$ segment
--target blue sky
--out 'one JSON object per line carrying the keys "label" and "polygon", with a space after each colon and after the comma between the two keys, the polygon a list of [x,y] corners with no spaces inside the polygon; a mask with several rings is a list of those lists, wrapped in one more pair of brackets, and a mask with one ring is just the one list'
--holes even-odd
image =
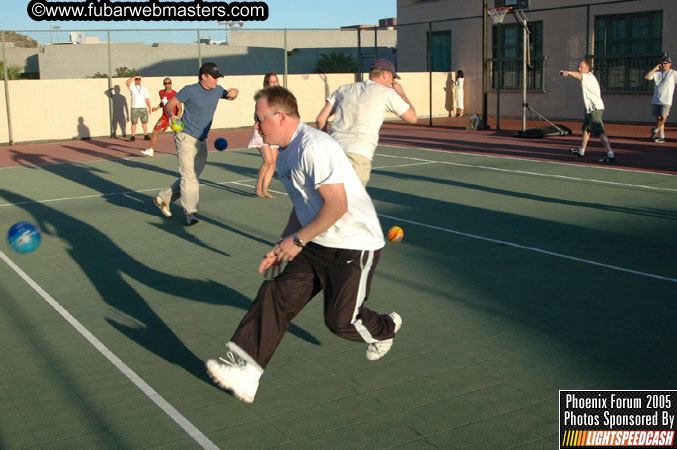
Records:
{"label": "blue sky", "polygon": [[[378,24],[379,19],[396,16],[396,0],[266,0],[269,10],[269,19],[263,22],[256,21],[245,22],[244,29],[313,28],[339,28],[343,26],[359,24]],[[9,30],[45,30],[45,33],[24,33],[44,44],[49,42],[50,38],[55,41],[68,41],[68,34],[63,30],[82,31],[88,36],[98,36],[105,40],[105,33],[87,33],[87,30],[104,29],[118,30],[125,29],[178,29],[199,28],[203,29],[222,28],[214,21],[197,22],[139,21],[122,22],[86,21],[33,21],[27,13],[28,0],[4,0],[0,22],[0,29]],[[139,32],[132,32],[128,38],[124,33],[114,33],[112,39],[116,42],[149,42],[160,41],[157,33],[143,34]],[[194,37],[193,33],[172,33],[165,41],[180,41]],[[53,30],[50,37],[50,27],[60,27],[60,30]],[[68,0],[84,4],[86,0]],[[213,30],[200,35],[213,35]],[[212,39],[224,39],[219,34]]]}

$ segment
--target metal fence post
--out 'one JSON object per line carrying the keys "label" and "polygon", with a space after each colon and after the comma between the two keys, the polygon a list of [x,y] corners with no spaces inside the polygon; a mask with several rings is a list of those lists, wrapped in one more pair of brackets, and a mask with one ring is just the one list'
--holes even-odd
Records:
{"label": "metal fence post", "polygon": [[197,45],[198,65],[198,71],[202,64],[201,52],[200,41],[200,31],[201,30],[197,29]]}
{"label": "metal fence post", "polygon": [[114,105],[113,104],[113,97],[112,74],[112,68],[111,45],[111,35],[110,30],[107,30],[107,46],[108,68],[108,82],[109,102],[110,135],[111,138],[115,137],[115,128],[113,112]]}
{"label": "metal fence post", "polygon": [[8,68],[6,56],[5,41],[5,31],[0,32],[2,44],[2,52],[3,68],[5,95],[5,100],[7,116],[8,130],[8,139],[10,146],[14,143],[13,139],[11,118],[10,107],[10,99],[8,79]]}
{"label": "metal fence post", "polygon": [[287,88],[288,82],[287,83],[288,69],[288,63],[287,42],[287,29],[285,28],[283,33],[284,37],[284,68],[283,83],[283,87]]}

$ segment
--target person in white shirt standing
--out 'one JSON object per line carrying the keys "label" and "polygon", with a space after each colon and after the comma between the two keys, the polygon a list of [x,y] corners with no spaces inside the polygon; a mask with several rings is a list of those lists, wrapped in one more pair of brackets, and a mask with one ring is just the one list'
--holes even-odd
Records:
{"label": "person in white shirt standing", "polygon": [[652,129],[651,138],[654,142],[659,143],[665,142],[665,135],[664,126],[670,112],[675,86],[677,83],[677,72],[671,69],[672,61],[670,57],[663,57],[660,63],[645,75],[645,79],[655,81],[654,93],[652,101],[652,115],[657,118],[656,127]]}
{"label": "person in white shirt standing", "polygon": [[[385,241],[373,203],[340,146],[327,134],[300,122],[296,97],[282,86],[270,86],[255,95],[255,126],[266,144],[279,146],[277,171],[293,205],[286,225],[277,244],[264,256],[257,270],[267,276],[270,270],[274,278],[262,284],[254,301],[226,347],[228,351],[222,363],[213,359],[206,362],[207,372],[219,386],[233,393],[236,398],[248,403],[254,401],[260,378],[295,316],[320,292],[324,293],[324,322],[331,332],[344,339],[367,344],[366,357],[370,360],[379,360],[392,348],[394,335],[402,325],[402,319],[397,313],[381,314],[365,307],[375,269]],[[280,264],[285,262],[286,266],[280,274]]]}
{"label": "person in white shirt standing", "polygon": [[599,84],[597,79],[590,71],[590,62],[584,58],[579,63],[577,72],[571,71],[561,70],[560,75],[565,76],[571,76],[581,81],[582,92],[585,110],[585,114],[582,129],[582,140],[579,148],[571,148],[570,152],[580,157],[584,156],[586,147],[591,134],[595,137],[599,137],[607,152],[606,156],[599,160],[601,162],[611,162],[615,160],[615,155],[611,148],[610,143],[605,131],[602,118],[604,110],[604,104],[601,98],[601,93]]}
{"label": "person in white shirt standing", "polygon": [[328,130],[328,118],[335,115],[330,134],[340,145],[346,153],[363,185],[366,186],[370,177],[371,165],[379,137],[379,131],[384,121],[386,112],[393,113],[409,123],[414,124],[418,121],[415,110],[405,94],[401,85],[395,80],[400,78],[396,73],[393,63],[386,59],[380,58],[375,60],[371,67],[370,77],[368,81],[349,84],[339,88],[327,99],[324,107],[317,116],[317,127],[324,132]]}
{"label": "person in white shirt standing", "polygon": [[[146,87],[141,84],[142,80],[142,76],[137,74],[127,79],[126,84],[130,91],[131,97],[130,119],[131,121],[131,132],[130,141],[135,141],[135,135],[137,124],[140,118],[144,134],[144,140],[150,140],[150,136],[148,134],[147,126],[149,113],[151,112],[150,96]],[[130,85],[134,80],[134,86]]]}

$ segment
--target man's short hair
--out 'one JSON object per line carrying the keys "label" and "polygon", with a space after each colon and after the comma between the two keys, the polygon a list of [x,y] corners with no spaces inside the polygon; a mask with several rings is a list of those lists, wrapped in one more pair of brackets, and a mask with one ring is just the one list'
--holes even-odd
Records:
{"label": "man's short hair", "polygon": [[288,115],[295,118],[300,119],[300,115],[298,109],[297,100],[291,91],[281,86],[269,86],[258,91],[254,96],[254,100],[265,99],[271,107],[280,111],[284,112]]}
{"label": "man's short hair", "polygon": [[592,63],[590,59],[586,57],[581,59],[581,62],[585,63],[588,67],[588,68],[592,69]]}

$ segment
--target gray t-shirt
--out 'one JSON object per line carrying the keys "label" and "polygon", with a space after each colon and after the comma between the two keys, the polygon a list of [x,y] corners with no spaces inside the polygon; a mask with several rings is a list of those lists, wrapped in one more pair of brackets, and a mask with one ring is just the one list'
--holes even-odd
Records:
{"label": "gray t-shirt", "polygon": [[175,97],[179,101],[184,104],[184,111],[182,116],[182,120],[184,124],[183,132],[197,139],[206,139],[212,124],[214,114],[219,100],[226,97],[228,91],[218,85],[213,90],[207,90],[198,83],[183,87]]}

